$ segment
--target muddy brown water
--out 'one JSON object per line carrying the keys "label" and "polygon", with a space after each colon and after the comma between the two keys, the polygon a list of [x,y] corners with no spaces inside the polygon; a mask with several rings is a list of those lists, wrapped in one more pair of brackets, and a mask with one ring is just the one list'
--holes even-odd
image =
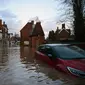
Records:
{"label": "muddy brown water", "polygon": [[75,78],[73,77],[58,71],[44,63],[35,59],[34,59],[33,55],[34,57],[34,49],[30,49],[29,47],[3,47],[1,48],[0,49],[0,85],[85,85],[85,79],[79,78]]}

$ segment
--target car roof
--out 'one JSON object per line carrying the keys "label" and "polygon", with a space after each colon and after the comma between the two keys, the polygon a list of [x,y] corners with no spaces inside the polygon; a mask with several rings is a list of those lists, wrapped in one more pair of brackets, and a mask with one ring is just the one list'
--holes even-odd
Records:
{"label": "car roof", "polygon": [[[60,44],[43,44],[44,47],[44,45],[47,46],[66,46],[71,44],[62,44],[58,43]],[[41,44],[41,46],[42,46],[42,45]]]}

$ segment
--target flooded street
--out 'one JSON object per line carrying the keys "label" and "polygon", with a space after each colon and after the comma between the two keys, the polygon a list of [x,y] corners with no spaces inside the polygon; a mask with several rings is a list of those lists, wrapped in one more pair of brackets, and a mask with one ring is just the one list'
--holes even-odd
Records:
{"label": "flooded street", "polygon": [[85,85],[85,79],[77,78],[71,77],[73,76],[68,76],[68,75],[58,71],[52,68],[46,64],[43,63],[39,61],[34,59],[34,54],[33,49],[31,49],[27,47],[4,47],[0,48],[0,85]]}

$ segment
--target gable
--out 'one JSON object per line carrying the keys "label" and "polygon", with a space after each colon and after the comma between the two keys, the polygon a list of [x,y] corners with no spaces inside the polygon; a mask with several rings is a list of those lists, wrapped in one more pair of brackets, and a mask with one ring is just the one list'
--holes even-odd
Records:
{"label": "gable", "polygon": [[60,33],[65,32],[65,33],[69,33],[68,29],[62,29],[58,32]]}
{"label": "gable", "polygon": [[29,22],[19,31],[21,32],[23,30],[28,29],[32,29],[32,24],[33,23]]}
{"label": "gable", "polygon": [[35,26],[32,30],[31,36],[38,36],[39,35],[44,36],[44,32],[40,23],[41,22],[37,22],[35,25]]}

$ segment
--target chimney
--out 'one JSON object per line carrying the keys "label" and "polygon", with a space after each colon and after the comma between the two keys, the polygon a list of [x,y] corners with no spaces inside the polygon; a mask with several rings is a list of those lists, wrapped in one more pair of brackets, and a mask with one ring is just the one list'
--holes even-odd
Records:
{"label": "chimney", "polygon": [[3,25],[5,25],[5,21],[4,20]]}
{"label": "chimney", "polygon": [[0,26],[2,26],[2,20],[0,18]]}
{"label": "chimney", "polygon": [[3,26],[7,28],[7,25],[4,20],[3,25]]}
{"label": "chimney", "polygon": [[62,29],[65,29],[65,24],[66,23],[62,24]]}
{"label": "chimney", "polygon": [[41,24],[40,20],[39,22],[36,22],[36,24]]}
{"label": "chimney", "polygon": [[59,30],[59,27],[57,27],[57,30]]}
{"label": "chimney", "polygon": [[34,24],[34,20],[31,21],[32,25]]}

